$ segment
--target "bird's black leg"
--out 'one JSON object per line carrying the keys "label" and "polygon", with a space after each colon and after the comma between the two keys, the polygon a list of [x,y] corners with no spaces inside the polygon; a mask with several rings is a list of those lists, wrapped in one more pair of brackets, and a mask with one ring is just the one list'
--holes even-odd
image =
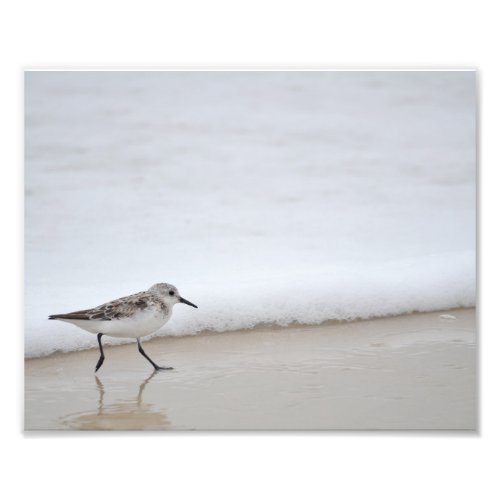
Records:
{"label": "bird's black leg", "polygon": [[95,372],[97,372],[103,363],[105,358],[101,341],[101,337],[103,336],[102,332],[97,335],[100,351],[101,354],[95,368]]}
{"label": "bird's black leg", "polygon": [[171,367],[161,367],[156,364],[145,352],[141,346],[139,338],[137,338],[137,343],[139,352],[152,364],[155,370],[169,370],[173,368]]}

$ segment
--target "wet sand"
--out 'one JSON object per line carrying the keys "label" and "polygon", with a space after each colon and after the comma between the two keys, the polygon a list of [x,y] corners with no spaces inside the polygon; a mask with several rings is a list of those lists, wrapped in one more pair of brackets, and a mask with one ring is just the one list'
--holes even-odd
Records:
{"label": "wet sand", "polygon": [[104,346],[106,359],[96,377],[93,370],[100,353],[97,349],[25,360],[25,430],[263,430],[390,430],[474,430],[477,426],[476,331],[474,309],[461,309],[345,323],[331,322],[316,326],[297,326],[282,328],[258,328],[253,330],[182,337],[156,338],[143,343],[144,349],[158,364],[175,367],[170,371],[152,372],[148,363],[137,351],[136,345]]}

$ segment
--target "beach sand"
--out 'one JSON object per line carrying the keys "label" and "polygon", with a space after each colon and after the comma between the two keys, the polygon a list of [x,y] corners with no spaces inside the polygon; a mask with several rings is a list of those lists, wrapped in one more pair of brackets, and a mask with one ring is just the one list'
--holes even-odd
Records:
{"label": "beach sand", "polygon": [[25,360],[25,430],[265,430],[368,430],[377,429],[474,430],[477,426],[477,371],[475,309],[460,309],[352,322],[331,322],[316,326],[266,327],[234,332],[201,334],[196,336],[155,338],[143,344],[145,350],[158,364],[175,367],[170,371],[152,372],[148,363],[138,352],[135,344],[109,347],[104,344],[106,359],[96,377],[93,371],[100,352],[96,349]]}

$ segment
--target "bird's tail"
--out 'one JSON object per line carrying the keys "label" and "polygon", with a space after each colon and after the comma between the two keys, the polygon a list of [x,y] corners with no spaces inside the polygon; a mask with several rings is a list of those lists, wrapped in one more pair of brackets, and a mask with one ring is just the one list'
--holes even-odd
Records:
{"label": "bird's tail", "polygon": [[54,315],[49,315],[48,319],[50,320],[54,320],[59,319],[65,316],[62,314],[56,314]]}

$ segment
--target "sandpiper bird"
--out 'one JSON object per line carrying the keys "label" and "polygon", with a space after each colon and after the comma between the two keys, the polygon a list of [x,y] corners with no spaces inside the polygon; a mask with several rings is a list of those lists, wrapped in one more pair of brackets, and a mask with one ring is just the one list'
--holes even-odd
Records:
{"label": "sandpiper bird", "polygon": [[172,367],[160,367],[145,353],[140,343],[140,337],[146,336],[160,329],[169,320],[174,305],[179,302],[197,308],[196,305],[181,297],[176,287],[166,283],[159,283],[154,285],[146,291],[131,295],[108,302],[91,309],[76,311],[71,313],[50,315],[48,319],[55,319],[71,323],[91,333],[97,334],[98,341],[101,354],[95,368],[96,373],[103,363],[105,358],[101,341],[103,335],[122,338],[136,338],[139,352],[151,363],[156,370],[165,370],[172,369]]}

